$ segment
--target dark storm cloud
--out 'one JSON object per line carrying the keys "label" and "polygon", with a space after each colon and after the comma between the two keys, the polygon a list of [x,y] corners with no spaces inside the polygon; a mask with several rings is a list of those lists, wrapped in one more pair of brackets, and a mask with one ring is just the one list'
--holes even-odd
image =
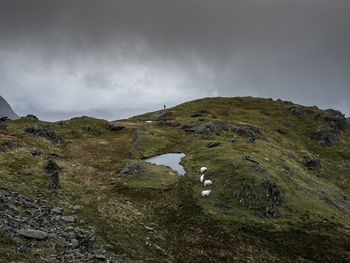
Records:
{"label": "dark storm cloud", "polygon": [[350,96],[350,37],[348,33],[350,2],[346,0],[206,0],[119,0],[32,1],[2,0],[0,4],[0,77],[1,92],[22,114],[30,110],[44,112],[87,112],[121,108],[155,108],[164,103],[172,105],[190,99],[208,96],[241,96],[248,95],[288,99],[304,104],[338,108],[350,115],[348,100]]}

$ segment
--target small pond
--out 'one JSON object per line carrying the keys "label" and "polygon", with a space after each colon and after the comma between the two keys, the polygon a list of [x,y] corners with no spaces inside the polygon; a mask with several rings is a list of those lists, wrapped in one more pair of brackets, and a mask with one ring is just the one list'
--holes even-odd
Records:
{"label": "small pond", "polygon": [[185,154],[183,153],[166,153],[168,154],[164,154],[156,156],[146,159],[144,159],[144,161],[158,165],[163,165],[168,166],[175,171],[181,175],[183,175],[186,173],[183,167],[180,163],[181,158],[185,157]]}

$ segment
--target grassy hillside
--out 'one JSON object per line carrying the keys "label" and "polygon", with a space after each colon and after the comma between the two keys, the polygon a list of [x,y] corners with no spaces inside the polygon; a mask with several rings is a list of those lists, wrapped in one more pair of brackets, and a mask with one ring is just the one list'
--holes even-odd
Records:
{"label": "grassy hillside", "polygon": [[[217,262],[350,262],[350,134],[349,123],[340,112],[296,105],[285,101],[246,97],[242,98],[209,98],[188,102],[172,108],[117,121],[125,127],[120,130],[108,130],[108,121],[85,117],[54,123],[45,123],[31,116],[3,123],[0,129],[0,262],[57,262]],[[187,173],[181,177],[168,167],[146,163],[142,159],[167,152],[182,152],[186,154],[181,162]],[[204,187],[199,181],[199,169],[203,166],[209,167],[205,177],[213,181],[211,194],[204,199],[200,194]],[[43,240],[23,237],[18,231],[24,228],[36,229],[49,233]],[[211,142],[217,142],[218,146],[208,147]],[[59,166],[48,164],[49,159]],[[73,216],[73,220],[64,216]]]}

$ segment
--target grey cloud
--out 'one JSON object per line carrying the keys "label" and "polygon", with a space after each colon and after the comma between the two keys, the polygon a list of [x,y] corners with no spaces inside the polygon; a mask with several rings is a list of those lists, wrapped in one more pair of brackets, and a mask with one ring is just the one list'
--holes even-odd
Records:
{"label": "grey cloud", "polygon": [[132,0],[78,0],[72,1],[34,0],[30,1],[2,0],[0,11],[0,77],[1,93],[11,101],[23,113],[29,110],[44,112],[98,112],[93,109],[142,108],[152,109],[164,103],[171,105],[190,99],[208,96],[241,96],[248,95],[286,99],[309,105],[338,108],[350,116],[350,107],[346,100],[350,95],[350,37],[348,33],[350,1],[344,0],[216,0],[150,0],[146,1]]}

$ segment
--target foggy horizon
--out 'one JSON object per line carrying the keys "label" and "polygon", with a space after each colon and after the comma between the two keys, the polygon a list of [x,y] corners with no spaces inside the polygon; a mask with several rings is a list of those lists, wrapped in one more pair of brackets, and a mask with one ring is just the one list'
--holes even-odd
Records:
{"label": "foggy horizon", "polygon": [[[143,114],[148,112],[159,111],[163,110],[164,105],[155,105],[151,108],[127,108],[105,109],[93,109],[89,111],[62,112],[53,112],[47,111],[42,113],[40,112],[29,112],[21,114],[18,114],[15,109],[13,109],[20,117],[24,117],[29,114],[32,114],[36,116],[41,120],[45,121],[54,122],[64,120],[68,120],[72,118],[77,117],[85,116],[108,120],[108,121],[112,121],[124,119]],[[332,108],[323,108],[318,105],[305,105],[298,103],[294,101],[290,101],[293,103],[303,105],[301,106],[311,107],[315,106],[322,110],[326,110]],[[166,109],[174,107],[191,100],[188,100],[175,105],[166,105]],[[279,99],[283,101],[288,101],[281,98],[270,98],[256,97],[254,98],[272,99],[275,101]],[[216,97],[208,97],[198,98],[192,99],[196,100],[208,98],[219,98],[220,96]],[[350,116],[343,112],[346,118],[349,118]],[[336,107],[331,109],[339,110]],[[243,97],[251,97],[249,96],[240,96]],[[231,98],[230,96],[226,98]]]}

